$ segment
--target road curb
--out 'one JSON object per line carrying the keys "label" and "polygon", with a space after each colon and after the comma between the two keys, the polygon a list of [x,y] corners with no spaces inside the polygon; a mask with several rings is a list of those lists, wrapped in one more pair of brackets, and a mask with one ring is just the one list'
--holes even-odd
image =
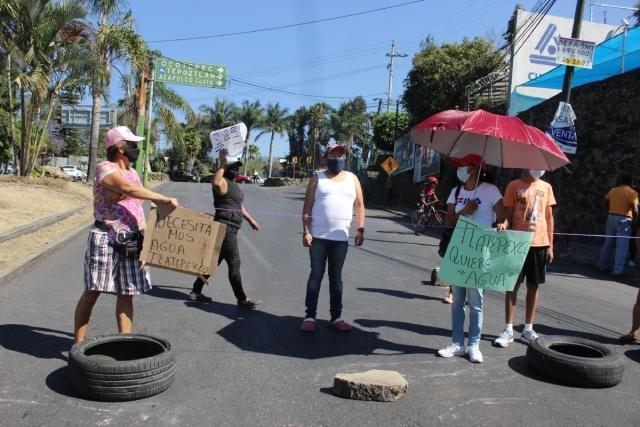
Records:
{"label": "road curb", "polygon": [[19,237],[23,235],[35,232],[42,228],[46,227],[60,221],[64,220],[87,207],[89,205],[81,205],[57,215],[50,216],[36,222],[19,227],[10,232],[0,235],[0,243],[9,240]]}
{"label": "road curb", "polygon": [[48,245],[43,249],[30,256],[18,264],[8,269],[2,270],[0,272],[0,285],[18,276],[29,267],[41,259],[44,258],[52,253],[56,250],[66,245],[81,233],[86,231],[93,221],[94,220],[88,221],[86,225],[81,227],[75,232],[70,233],[70,234],[59,239]]}

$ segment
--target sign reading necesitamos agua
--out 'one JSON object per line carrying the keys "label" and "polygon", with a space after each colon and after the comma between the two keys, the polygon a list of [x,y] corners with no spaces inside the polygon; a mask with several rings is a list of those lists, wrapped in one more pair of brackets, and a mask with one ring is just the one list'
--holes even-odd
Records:
{"label": "sign reading necesitamos agua", "polygon": [[169,83],[217,88],[222,88],[226,87],[227,70],[226,66],[209,64],[202,64],[182,61],[178,61],[166,58],[159,58],[154,61],[155,80],[162,82]]}
{"label": "sign reading necesitamos agua", "polygon": [[457,286],[471,288],[480,288],[501,291],[512,291],[523,265],[534,233],[510,231],[497,232],[493,229],[488,229],[461,215],[458,220],[438,274],[439,278],[443,281]]}

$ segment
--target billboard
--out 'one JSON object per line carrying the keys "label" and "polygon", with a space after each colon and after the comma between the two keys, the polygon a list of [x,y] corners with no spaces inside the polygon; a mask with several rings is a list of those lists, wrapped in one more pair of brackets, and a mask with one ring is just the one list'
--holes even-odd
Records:
{"label": "billboard", "polygon": [[440,161],[441,157],[440,154],[433,150],[421,145],[415,144],[414,149],[415,149],[414,158],[415,166],[413,176],[413,182],[416,183],[424,181],[427,176],[438,175],[440,171]]}
{"label": "billboard", "polygon": [[[573,19],[547,15],[542,18],[536,27],[540,15],[531,13],[518,8],[516,22],[518,30],[516,37],[516,44],[512,48],[512,64],[508,115],[514,115],[558,94],[561,91],[555,89],[524,87],[519,86],[557,67],[556,60],[560,37],[570,37],[572,32]],[[579,39],[596,43],[603,42],[616,27],[611,25],[589,22],[583,20]]]}
{"label": "billboard", "polygon": [[396,140],[394,144],[394,153],[393,158],[397,161],[399,165],[394,174],[400,173],[405,171],[410,170],[414,167],[414,143],[410,140],[409,133],[407,133]]}

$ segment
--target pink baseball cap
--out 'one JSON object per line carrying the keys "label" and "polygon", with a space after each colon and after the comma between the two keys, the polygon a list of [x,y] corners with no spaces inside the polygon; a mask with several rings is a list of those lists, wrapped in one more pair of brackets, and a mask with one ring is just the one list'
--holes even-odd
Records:
{"label": "pink baseball cap", "polygon": [[105,135],[104,140],[105,146],[108,148],[117,144],[122,141],[141,142],[145,137],[136,136],[128,127],[124,126],[119,126],[109,130]]}

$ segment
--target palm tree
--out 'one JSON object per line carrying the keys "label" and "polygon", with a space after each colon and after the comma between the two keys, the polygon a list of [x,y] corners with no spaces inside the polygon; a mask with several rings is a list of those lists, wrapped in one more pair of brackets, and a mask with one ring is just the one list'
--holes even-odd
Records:
{"label": "palm tree", "polygon": [[201,138],[203,142],[199,158],[202,159],[206,158],[213,148],[209,136],[210,131],[218,130],[235,124],[237,115],[237,108],[234,103],[226,100],[216,99],[213,107],[206,105],[199,106],[199,114],[195,116],[191,125],[199,129]]}
{"label": "palm tree", "polygon": [[315,171],[316,165],[316,160],[319,155],[319,142],[323,139],[329,140],[327,138],[322,138],[323,134],[328,136],[328,131],[331,125],[328,115],[334,112],[333,108],[323,102],[312,105],[309,110],[309,131],[311,138],[312,166]]}
{"label": "palm tree", "polygon": [[362,142],[366,140],[367,128],[368,119],[366,115],[366,105],[360,96],[352,100],[341,104],[337,112],[333,113],[331,117],[331,121],[332,127],[336,141],[343,141],[346,146],[348,154],[346,167],[350,170],[351,164],[352,150],[354,141]]}
{"label": "palm tree", "polygon": [[[173,142],[182,140],[182,126],[176,117],[176,112],[181,112],[185,114],[188,122],[193,122],[196,116],[188,102],[172,89],[160,82],[154,82],[153,111],[155,117],[151,124],[151,143],[147,148],[147,155],[151,155],[155,150],[154,144],[159,138],[160,128],[164,131],[169,141]],[[140,87],[141,73],[134,76],[126,75],[122,77],[122,84],[125,90],[125,98],[118,101],[120,112],[118,122],[135,129],[139,115],[146,115],[146,104],[139,102],[140,90],[131,90],[131,86]],[[145,106],[145,111],[141,112],[138,109]]]}
{"label": "palm tree", "polygon": [[269,148],[268,173],[268,177],[271,178],[272,176],[273,147],[275,135],[283,136],[286,129],[287,116],[288,110],[280,106],[278,102],[275,104],[268,104],[266,108],[266,113],[262,122],[259,127],[262,131],[256,137],[255,141],[264,134],[271,133],[271,138]]}
{"label": "palm tree", "polygon": [[24,176],[30,175],[38,155],[48,137],[50,120],[58,99],[59,92],[63,90],[79,91],[89,83],[88,76],[97,69],[82,33],[85,11],[80,2],[72,1],[59,3],[46,0],[21,1],[15,0],[4,0],[0,5],[0,15],[3,21],[0,25],[1,39],[5,46],[5,54],[11,57],[9,64],[9,74],[19,89],[20,107],[20,173]]}
{"label": "palm tree", "polygon": [[252,130],[257,128],[262,119],[263,111],[259,101],[250,102],[245,99],[242,104],[236,111],[236,120],[244,123],[247,128],[247,133],[245,141],[246,145],[245,150],[245,154],[244,175],[247,175],[247,160],[249,159],[250,141],[250,135]]}
{"label": "palm tree", "polygon": [[140,37],[133,29],[133,23],[131,12],[121,13],[125,0],[89,0],[93,13],[97,15],[97,24],[93,27],[88,28],[88,33],[87,37],[90,42],[91,50],[100,65],[99,69],[93,74],[91,87],[92,91],[92,113],[88,173],[88,180],[93,177],[97,151],[100,126],[100,116],[102,104],[102,99],[110,84],[112,63],[126,54],[128,47],[140,43],[133,40]]}

